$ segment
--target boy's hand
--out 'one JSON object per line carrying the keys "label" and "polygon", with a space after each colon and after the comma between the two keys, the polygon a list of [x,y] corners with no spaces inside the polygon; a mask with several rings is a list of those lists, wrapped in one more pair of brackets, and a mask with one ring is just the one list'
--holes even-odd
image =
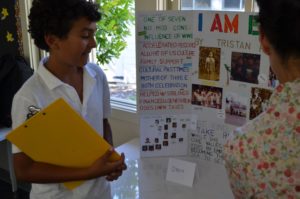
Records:
{"label": "boy's hand", "polygon": [[107,180],[110,181],[117,180],[122,174],[123,170],[126,170],[127,168],[127,166],[124,161],[125,159],[124,153],[121,154],[121,159],[123,159],[123,164],[114,171],[108,175],[106,177]]}
{"label": "boy's hand", "polygon": [[[114,151],[115,150],[111,148],[104,153],[104,155],[97,159],[88,169],[89,176],[92,178],[94,178],[102,176],[108,176],[124,167],[124,165],[126,166],[124,162],[124,154],[122,155],[120,160],[116,161],[113,162],[109,161],[109,157],[111,156]],[[116,175],[118,174],[114,175],[112,176],[118,176]],[[125,169],[121,169],[121,171],[123,170]],[[119,174],[118,178],[120,176]]]}

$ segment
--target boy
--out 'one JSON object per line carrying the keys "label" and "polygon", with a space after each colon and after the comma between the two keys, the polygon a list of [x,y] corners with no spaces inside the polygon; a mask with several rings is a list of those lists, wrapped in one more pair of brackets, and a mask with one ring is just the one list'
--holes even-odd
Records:
{"label": "boy", "polygon": [[[110,113],[109,89],[106,78],[102,70],[96,65],[88,62],[88,57],[92,48],[96,47],[94,36],[96,29],[96,23],[100,18],[100,14],[96,5],[85,0],[33,0],[29,18],[29,31],[36,45],[40,48],[49,52],[49,57],[42,59],[39,65],[37,72],[27,81],[14,97],[12,110],[13,128],[15,128],[25,121],[29,106],[34,106],[38,108],[43,108],[58,98],[62,98],[68,102],[73,108],[112,145],[110,126],[107,119]],[[108,157],[112,154],[112,149],[108,151],[88,168],[68,168],[34,161],[15,146],[13,146],[15,174],[19,180],[25,181],[33,183],[30,198],[32,199],[55,198],[67,199],[84,198],[91,199],[96,198],[111,199],[110,188],[108,181],[116,180],[126,168],[124,161],[124,153],[120,160],[115,162],[109,162]],[[86,180],[83,184],[73,190],[69,190],[64,187],[62,182],[71,181],[75,180]]]}

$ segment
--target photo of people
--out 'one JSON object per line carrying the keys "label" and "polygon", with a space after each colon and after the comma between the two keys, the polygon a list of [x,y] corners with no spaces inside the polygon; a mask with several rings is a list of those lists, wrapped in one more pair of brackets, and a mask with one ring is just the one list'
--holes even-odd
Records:
{"label": "photo of people", "polygon": [[206,107],[218,109],[222,109],[222,93],[223,89],[218,87],[207,86],[194,84],[192,86],[192,98],[191,102],[193,105],[197,105]]}
{"label": "photo of people", "polygon": [[231,80],[239,81],[243,82],[250,83],[258,84],[258,77],[260,69],[260,55],[256,54],[243,53],[239,52],[232,52],[231,65]]}
{"label": "photo of people", "polygon": [[269,99],[272,93],[272,90],[265,89],[261,88],[257,88],[255,87],[251,89],[250,109],[250,114],[249,119],[251,120],[258,116],[258,115],[264,111],[265,111],[268,106]]}
{"label": "photo of people", "polygon": [[247,97],[244,97],[236,93],[232,92],[228,92],[225,97],[225,123],[237,126],[241,126],[246,123],[247,107]]}
{"label": "photo of people", "polygon": [[276,76],[271,67],[269,67],[269,77],[268,86],[274,88],[278,86],[279,85],[279,81]]}
{"label": "photo of people", "polygon": [[218,81],[220,77],[220,55],[221,51],[220,48],[204,47],[200,47],[199,64],[199,79],[203,79],[208,80]]}

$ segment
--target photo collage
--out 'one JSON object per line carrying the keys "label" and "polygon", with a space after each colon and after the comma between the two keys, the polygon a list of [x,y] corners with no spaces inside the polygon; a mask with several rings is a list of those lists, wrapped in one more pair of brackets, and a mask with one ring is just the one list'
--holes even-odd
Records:
{"label": "photo collage", "polygon": [[[226,82],[235,83],[247,87],[246,85],[251,85],[248,95],[243,95],[239,92],[225,91],[226,86],[221,87],[192,83],[191,100],[191,104],[197,106],[216,109],[225,109],[225,123],[235,126],[241,126],[247,122],[247,120],[251,120],[258,116],[266,108],[273,89],[279,84],[277,79],[270,66],[269,68],[268,81],[268,88],[263,88],[259,87],[259,78],[261,62],[261,55],[257,54],[238,52],[232,52],[230,62],[231,63],[230,68],[226,68],[227,77]],[[217,82],[221,79],[220,76],[221,49],[219,48],[199,46],[199,59],[198,74],[199,80],[210,81],[215,81]]]}
{"label": "photo collage", "polygon": [[160,154],[164,154],[171,150],[172,151],[176,151],[180,154],[186,154],[187,132],[192,119],[185,115],[177,115],[179,116],[173,115],[166,115],[158,117],[144,117],[141,119],[141,123],[145,128],[145,133],[140,137],[141,145],[141,154],[149,154],[153,152]]}

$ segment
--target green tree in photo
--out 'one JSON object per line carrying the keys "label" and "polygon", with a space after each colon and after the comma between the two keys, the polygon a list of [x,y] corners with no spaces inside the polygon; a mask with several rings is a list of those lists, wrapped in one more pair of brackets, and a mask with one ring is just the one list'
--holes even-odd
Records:
{"label": "green tree in photo", "polygon": [[98,64],[102,65],[107,64],[114,58],[119,58],[120,54],[127,46],[125,38],[130,35],[130,26],[134,23],[135,19],[134,12],[134,0],[95,0],[100,6],[100,11],[102,15],[102,19],[97,23],[97,30],[95,36],[97,43],[96,55]]}

